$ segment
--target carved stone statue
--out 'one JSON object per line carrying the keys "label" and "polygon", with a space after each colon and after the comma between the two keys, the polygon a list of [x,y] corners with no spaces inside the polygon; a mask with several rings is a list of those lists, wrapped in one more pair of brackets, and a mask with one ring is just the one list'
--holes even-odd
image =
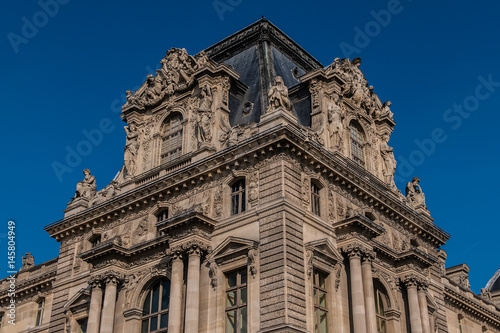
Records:
{"label": "carved stone statue", "polygon": [[384,102],[381,109],[380,110],[376,110],[374,114],[375,118],[378,118],[387,117],[392,120],[393,120],[393,114],[391,110],[390,111],[390,106],[392,105],[391,101],[387,101],[385,102]]}
{"label": "carved stone statue", "polygon": [[269,103],[268,111],[275,109],[281,106],[287,111],[291,111],[291,103],[288,97],[288,88],[284,84],[283,80],[279,75],[275,79],[275,83],[270,89],[268,93]]}
{"label": "carved stone statue", "polygon": [[331,146],[341,149],[343,141],[344,130],[343,121],[343,115],[342,110],[340,106],[342,102],[340,96],[335,93],[332,101],[328,103],[328,117],[330,136]]}
{"label": "carved stone statue", "polygon": [[91,173],[89,169],[84,169],[83,172],[85,176],[83,181],[78,182],[77,185],[74,199],[81,197],[85,198],[90,199],[94,197],[96,193],[96,182],[95,177],[91,175]]}
{"label": "carved stone statue", "polygon": [[28,252],[24,255],[26,256],[22,256],[22,269],[28,269],[36,265],[35,264],[34,258],[32,254]]}
{"label": "carved stone statue", "polygon": [[197,118],[197,124],[198,142],[202,143],[206,143],[212,141],[212,108],[213,98],[211,89],[207,84],[202,88],[199,102]]}
{"label": "carved stone statue", "polygon": [[389,137],[388,135],[384,135],[383,140],[380,146],[381,155],[384,161],[385,168],[383,170],[384,177],[384,181],[388,184],[394,185],[394,176],[396,168],[397,163],[394,157],[393,148],[388,145]]}
{"label": "carved stone statue", "polygon": [[418,208],[426,208],[425,203],[425,196],[419,184],[420,180],[418,177],[414,177],[411,182],[408,182],[406,186],[406,192],[405,190],[406,197],[411,207],[415,209]]}
{"label": "carved stone statue", "polygon": [[131,177],[135,175],[136,171],[136,163],[138,147],[138,136],[139,134],[135,124],[131,123],[129,126],[125,126],[124,128],[127,135],[126,142],[124,158],[125,167],[127,175],[127,177]]}

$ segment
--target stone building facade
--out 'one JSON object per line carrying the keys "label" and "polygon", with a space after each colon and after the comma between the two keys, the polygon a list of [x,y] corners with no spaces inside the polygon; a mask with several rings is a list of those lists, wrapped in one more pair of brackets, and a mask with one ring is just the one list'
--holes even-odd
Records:
{"label": "stone building facade", "polygon": [[500,332],[500,310],[486,294],[476,295],[469,289],[467,265],[445,268],[447,254],[440,248],[450,237],[432,221],[418,178],[409,179],[404,196],[394,185],[396,162],[388,141],[395,125],[390,101],[381,102],[360,69],[361,59],[335,59],[330,66],[325,67],[264,18],[192,57],[183,49],[169,49],[160,67],[136,92],[128,91],[121,117],[127,124],[123,167],[113,181],[98,192],[95,178],[88,169],[83,180],[77,184],[75,196],[66,209],[64,218],[44,228],[60,245],[59,257],[38,265],[27,255],[17,276],[16,325],[9,325],[9,278],[0,282],[1,332],[129,333],[134,332],[202,333],[259,332],[346,332],[363,333]]}

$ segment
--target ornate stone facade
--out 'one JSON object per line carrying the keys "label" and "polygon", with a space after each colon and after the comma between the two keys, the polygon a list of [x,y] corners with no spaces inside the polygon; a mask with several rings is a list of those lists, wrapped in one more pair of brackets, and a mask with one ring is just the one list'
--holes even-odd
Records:
{"label": "ornate stone facade", "polygon": [[96,333],[163,332],[175,333],[272,332],[346,332],[363,333],[500,332],[500,312],[488,290],[477,296],[469,290],[467,265],[445,268],[446,253],[439,249],[450,237],[433,222],[417,177],[407,184],[405,196],[394,185],[396,163],[389,139],[395,125],[389,101],[382,103],[360,69],[361,59],[336,59],[326,68],[264,18],[196,55],[175,47],[167,52],[159,70],[149,75],[137,92],[128,91],[121,117],[127,123],[123,167],[112,182],[97,192],[96,177],[85,169],[85,179],[78,183],[74,200],[66,206],[64,219],[46,226],[45,230],[61,244],[58,258],[35,266],[33,256],[27,254],[17,278],[18,325],[8,326],[9,280],[1,281],[0,304],[3,332],[82,332]]}

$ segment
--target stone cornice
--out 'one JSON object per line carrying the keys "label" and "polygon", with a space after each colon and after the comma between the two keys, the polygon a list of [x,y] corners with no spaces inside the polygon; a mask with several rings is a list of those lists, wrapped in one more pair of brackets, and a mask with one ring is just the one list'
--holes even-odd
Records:
{"label": "stone cornice", "polygon": [[469,298],[465,296],[461,293],[454,290],[447,286],[445,286],[444,295],[445,301],[469,313],[473,316],[490,324],[498,329],[500,328],[500,315],[486,308],[480,304],[481,300],[480,299],[476,300]]}
{"label": "stone cornice", "polygon": [[332,153],[328,151],[315,142],[306,140],[306,136],[294,126],[286,125],[278,125],[246,139],[237,145],[222,150],[199,161],[189,164],[158,178],[145,183],[102,204],[56,222],[45,227],[52,237],[58,239],[85,232],[93,227],[105,224],[143,206],[148,206],[153,202],[188,189],[196,187],[208,180],[213,180],[217,174],[233,168],[239,168],[243,165],[249,165],[249,160],[261,159],[284,151],[292,157],[302,160],[328,177],[330,181],[346,188],[352,193],[412,232],[425,238],[436,247],[443,245],[450,238],[448,234],[436,226],[429,220],[401,202],[395,193],[384,183],[364,169],[341,155]]}
{"label": "stone cornice", "polygon": [[91,263],[101,258],[109,257],[118,258],[123,261],[127,261],[128,259],[138,255],[142,255],[147,252],[153,252],[159,249],[163,251],[168,245],[169,240],[169,236],[160,236],[153,239],[129,248],[125,248],[116,244],[112,240],[100,244],[96,247],[85,252],[81,253],[80,257],[87,262]]}

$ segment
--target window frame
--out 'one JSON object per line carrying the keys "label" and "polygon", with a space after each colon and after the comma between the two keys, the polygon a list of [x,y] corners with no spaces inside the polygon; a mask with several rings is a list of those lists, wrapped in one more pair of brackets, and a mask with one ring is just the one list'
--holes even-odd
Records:
{"label": "window frame", "polygon": [[[231,216],[237,215],[246,211],[247,206],[246,183],[246,178],[241,178],[236,180],[231,184],[230,188],[231,192],[230,194],[231,204]],[[237,190],[234,188],[238,186]],[[236,197],[236,202],[234,201]]]}
{"label": "window frame", "polygon": [[[376,312],[376,324],[378,333],[387,333],[387,327],[388,319],[385,313],[388,308],[388,296],[382,289],[378,287],[374,287],[375,308]],[[383,329],[380,328],[383,326]]]}
{"label": "window frame", "polygon": [[[150,284],[145,294],[143,299],[141,312],[140,323],[140,333],[164,333],[168,332],[168,325],[169,313],[170,299],[171,283],[170,279],[166,278],[156,280]],[[168,292],[166,295],[167,297],[166,308],[162,308],[163,296],[163,291],[165,287],[164,282],[168,282]],[[154,296],[156,286],[158,286],[158,290],[157,309],[155,312],[152,312],[153,308]],[[161,320],[164,315],[168,316],[167,317],[166,326],[161,328]],[[152,330],[152,319],[156,317],[156,329]],[[146,306],[146,302],[148,302],[148,309],[146,314],[145,312]],[[147,327],[145,331],[144,323],[147,322]]]}
{"label": "window frame", "polygon": [[[248,297],[249,295],[248,266],[238,268],[224,273],[225,285],[224,296],[224,329],[225,333],[247,333],[249,325],[249,311],[248,313],[249,306]],[[236,313],[234,322],[235,330],[232,331],[228,330],[229,324],[228,319],[229,321],[228,313],[232,312]],[[228,306],[229,294],[229,293],[235,292],[235,300],[234,305]],[[232,275],[236,273],[236,281],[234,286],[229,286],[229,281],[228,276]],[[240,327],[240,321],[243,321],[242,316],[242,310],[245,310],[246,322],[246,327],[244,328]],[[245,290],[246,296],[246,302],[241,302],[242,290]],[[242,272],[244,272],[246,279],[245,283],[241,283]]]}
{"label": "window frame", "polygon": [[322,187],[317,184],[314,180],[311,180],[310,190],[311,194],[311,212],[320,217],[321,217],[321,191]]}
{"label": "window frame", "polygon": [[35,327],[41,326],[43,323],[43,319],[45,307],[45,298],[41,298],[37,303],[37,306],[35,320]]}
{"label": "window frame", "polygon": [[[183,154],[184,120],[182,113],[178,112],[171,112],[163,121],[161,128],[160,134],[161,139],[160,156],[160,164],[164,164],[174,160],[179,157]],[[176,140],[175,144],[171,141],[174,137]],[[173,126],[177,126],[177,128]]]}
{"label": "window frame", "polygon": [[353,121],[350,124],[350,140],[351,152],[352,160],[359,165],[365,167],[366,165],[366,157],[364,148],[366,140],[366,136],[365,132],[361,126],[357,122]]}
{"label": "window frame", "polygon": [[169,216],[169,212],[168,208],[164,208],[156,214],[156,220],[157,224],[159,222],[165,221]]}
{"label": "window frame", "polygon": [[[328,286],[327,281],[329,274],[326,273],[316,268],[313,268],[313,284],[312,282],[313,290],[313,298],[314,328],[314,333],[328,333],[328,327],[329,323],[328,318],[329,314],[328,307]],[[324,325],[325,331],[322,330],[321,321],[321,314],[324,313],[325,323]],[[321,297],[322,293],[324,298],[324,306],[322,306]],[[322,279],[323,284],[321,284],[320,279]]]}

